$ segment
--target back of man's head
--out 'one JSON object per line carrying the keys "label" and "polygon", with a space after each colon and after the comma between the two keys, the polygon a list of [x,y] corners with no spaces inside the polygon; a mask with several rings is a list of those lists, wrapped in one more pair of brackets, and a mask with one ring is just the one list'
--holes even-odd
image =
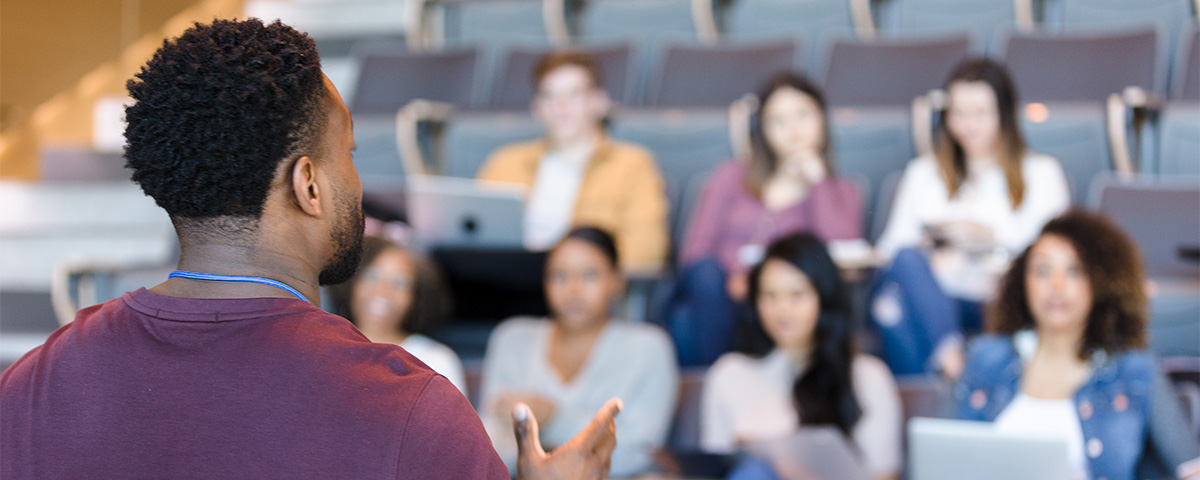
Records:
{"label": "back of man's head", "polygon": [[179,224],[213,220],[224,229],[251,230],[263,213],[265,201],[282,162],[306,155],[317,159],[325,115],[322,106],[328,95],[314,42],[306,35],[278,22],[266,25],[256,18],[243,21],[217,20],[208,25],[197,24],[175,39],[168,40],[126,86],[136,103],[126,109],[126,159],[134,180]]}

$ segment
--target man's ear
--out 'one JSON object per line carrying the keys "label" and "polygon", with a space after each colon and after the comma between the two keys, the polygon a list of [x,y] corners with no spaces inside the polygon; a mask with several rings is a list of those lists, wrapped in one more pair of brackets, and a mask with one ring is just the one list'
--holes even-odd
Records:
{"label": "man's ear", "polygon": [[317,167],[310,157],[302,156],[295,163],[290,172],[290,176],[294,199],[300,209],[310,215],[318,218],[323,216],[323,211],[317,177]]}

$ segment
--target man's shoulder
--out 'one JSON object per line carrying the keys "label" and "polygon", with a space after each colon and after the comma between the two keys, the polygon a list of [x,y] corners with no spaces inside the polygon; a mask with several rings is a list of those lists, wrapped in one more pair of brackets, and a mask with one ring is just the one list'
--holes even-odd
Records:
{"label": "man's shoulder", "polygon": [[606,142],[610,160],[617,164],[633,168],[650,168],[657,172],[658,168],[654,155],[650,150],[639,144],[610,139]]}
{"label": "man's shoulder", "polygon": [[534,140],[522,141],[510,143],[501,146],[492,151],[488,157],[488,163],[512,164],[517,163],[532,162],[536,162],[546,153],[545,142],[539,139]]}
{"label": "man's shoulder", "polygon": [[[508,479],[508,470],[495,452],[478,416],[464,396],[445,377],[435,376],[427,381],[417,397],[408,415],[400,442],[399,467],[409,478],[485,478]],[[458,459],[463,461],[446,461],[446,459]]]}

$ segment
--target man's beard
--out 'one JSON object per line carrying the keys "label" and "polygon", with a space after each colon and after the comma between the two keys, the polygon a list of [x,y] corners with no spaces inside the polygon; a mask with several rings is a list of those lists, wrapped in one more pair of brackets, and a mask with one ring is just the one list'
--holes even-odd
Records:
{"label": "man's beard", "polygon": [[336,205],[340,221],[331,233],[331,242],[337,247],[333,257],[320,273],[318,281],[320,285],[332,285],[342,283],[352,278],[356,272],[360,262],[363,248],[364,220],[361,204],[357,205],[347,199],[347,195],[337,195]]}

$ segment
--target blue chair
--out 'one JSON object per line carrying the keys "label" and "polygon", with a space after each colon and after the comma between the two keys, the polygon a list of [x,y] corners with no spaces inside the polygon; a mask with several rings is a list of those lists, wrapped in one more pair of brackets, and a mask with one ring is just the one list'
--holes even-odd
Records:
{"label": "blue chair", "polygon": [[793,41],[784,40],[766,43],[752,44],[724,44],[716,46],[682,45],[668,45],[647,97],[646,105],[662,107],[723,107],[748,93],[752,93],[759,83],[773,73],[793,69],[796,46]]}
{"label": "blue chair", "polygon": [[857,29],[849,0],[736,0],[724,12],[724,40],[733,42],[766,40],[783,38],[796,40],[802,48],[798,49],[795,64],[810,73],[824,68],[828,51],[834,39],[852,39],[857,37]]}
{"label": "blue chair", "polygon": [[[833,107],[830,112],[830,123],[833,158],[836,170],[843,175],[867,179],[868,187],[864,200],[868,206],[876,205],[884,191],[883,186],[886,178],[893,173],[902,171],[909,161],[916,156],[911,130],[911,117],[907,108],[895,107]],[[868,208],[864,215],[864,225],[874,225],[879,217],[886,217],[889,212]]]}
{"label": "blue chair", "polygon": [[908,106],[914,97],[940,87],[954,66],[969,55],[970,37],[962,36],[934,39],[902,39],[868,42],[835,40],[829,59],[829,64],[823,75],[823,83],[828,103],[833,106],[852,105],[856,106],[875,105]]}
{"label": "blue chair", "polygon": [[635,47],[635,69],[637,73],[635,84],[638,94],[633,96],[633,105],[642,100],[641,93],[648,87],[650,74],[661,57],[664,44],[669,41],[693,42],[698,40],[698,33],[692,17],[691,2],[687,0],[587,0],[579,16],[579,31],[576,37],[579,43],[586,45],[602,45],[617,42],[632,42]]}
{"label": "blue chair", "polygon": [[385,191],[397,188],[404,184],[405,173],[397,147],[396,115],[392,114],[361,114],[354,117],[354,130],[356,150],[354,157],[355,166],[360,176],[365,191]]}
{"label": "blue chair", "polygon": [[1176,67],[1172,79],[1171,100],[1182,100],[1195,102],[1200,100],[1200,30],[1193,27],[1187,33],[1179,51],[1178,57],[1175,63]]}
{"label": "blue chair", "polygon": [[934,36],[952,34],[968,34],[972,36],[974,53],[989,53],[995,50],[998,34],[1018,30],[1018,20],[1014,0],[897,0],[891,14],[881,26],[880,33],[896,37]]}
{"label": "blue chair", "polygon": [[400,47],[375,44],[356,48],[355,54],[361,66],[353,96],[350,100],[350,110],[356,114],[394,114],[405,105],[416,99],[421,99],[444,102],[464,107],[471,105],[475,87],[476,66],[479,53],[476,48],[449,49],[438,52],[406,52]]}
{"label": "blue chair", "polygon": [[481,1],[468,0],[457,2],[444,2],[444,35],[446,45],[478,47],[481,51],[480,66],[477,85],[473,94],[473,105],[485,106],[490,103],[491,86],[502,67],[506,51],[515,48],[548,47],[553,43],[546,19],[543,15],[543,2],[539,0],[495,0]]}
{"label": "blue chair", "polygon": [[1039,109],[1026,107],[1018,122],[1024,135],[1027,148],[1053,156],[1060,161],[1072,191],[1072,204],[1084,205],[1087,198],[1087,187],[1096,175],[1113,171],[1105,121],[1105,112],[1099,103],[1065,103],[1045,103],[1046,114],[1044,118],[1036,114]]}
{"label": "blue chair", "polygon": [[1156,285],[1150,295],[1151,320],[1149,327],[1151,348],[1161,356],[1200,356],[1200,216],[1194,215],[1200,203],[1200,177],[1183,175],[1147,175],[1125,180],[1107,174],[1096,178],[1092,186],[1091,206],[1112,219],[1138,244],[1142,253],[1147,275]]}
{"label": "blue chair", "polygon": [[492,151],[509,143],[532,140],[541,137],[542,127],[526,113],[476,113],[454,115],[444,126],[440,143],[442,175],[474,178]]}
{"label": "blue chair", "polygon": [[[1184,25],[1197,23],[1189,0],[1048,0],[1044,7],[1045,23],[1051,31],[1074,32],[1120,31],[1149,27],[1157,28],[1161,32],[1156,59],[1163,68],[1163,75],[1170,75],[1169,61],[1174,59],[1179,48]],[[1154,90],[1159,94],[1164,94],[1164,90]]]}
{"label": "blue chair", "polygon": [[1059,101],[1073,102],[1078,101],[1101,102],[1111,93],[1119,92],[1129,86],[1137,86],[1149,92],[1161,93],[1165,91],[1165,75],[1157,54],[1158,29],[1151,28],[1132,32],[1075,34],[1017,34],[1009,38],[1004,53],[1004,58],[1023,99],[1042,102]]}
{"label": "blue chair", "polygon": [[1200,102],[1192,101],[1169,103],[1163,110],[1159,118],[1158,173],[1173,175],[1185,174],[1190,175],[1200,175],[1200,124]]}

